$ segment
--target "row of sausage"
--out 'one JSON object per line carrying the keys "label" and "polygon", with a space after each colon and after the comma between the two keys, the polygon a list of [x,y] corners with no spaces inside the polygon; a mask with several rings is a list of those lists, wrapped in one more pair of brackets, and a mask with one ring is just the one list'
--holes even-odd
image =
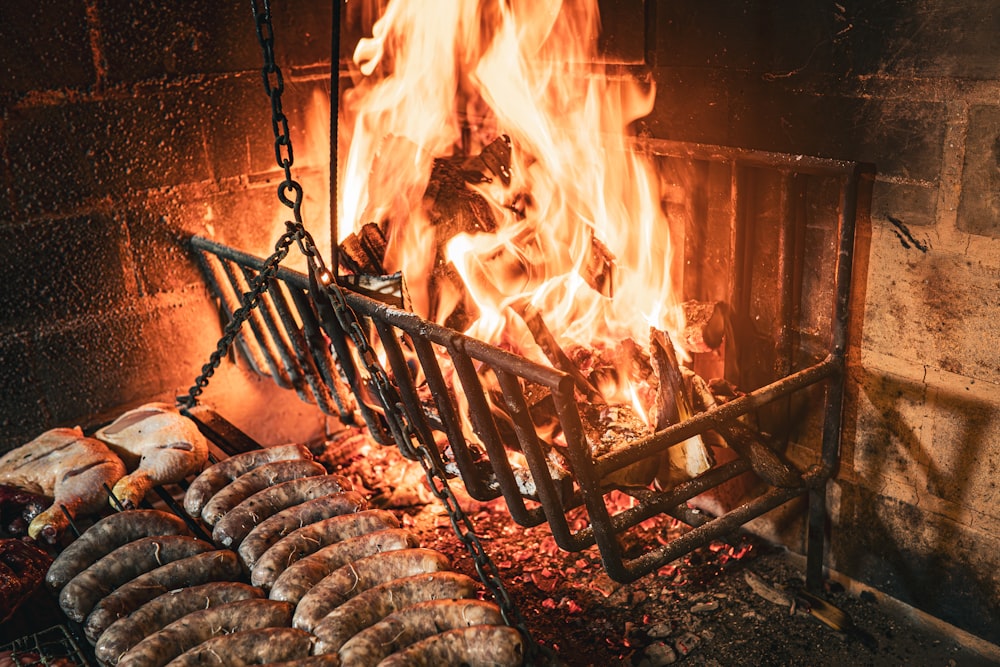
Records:
{"label": "row of sausage", "polygon": [[157,509],[128,509],[99,520],[58,555],[45,578],[67,616],[81,623],[100,663],[117,667],[151,667],[217,664],[416,665],[421,664],[520,665],[525,648],[520,632],[505,625],[497,605],[478,599],[479,587],[470,577],[452,571],[445,555],[421,546],[388,510],[371,509],[345,478],[327,473],[304,446],[292,445],[256,450],[225,459],[204,469],[188,486],[183,499],[184,511],[210,531],[211,540],[195,538],[182,518]]}

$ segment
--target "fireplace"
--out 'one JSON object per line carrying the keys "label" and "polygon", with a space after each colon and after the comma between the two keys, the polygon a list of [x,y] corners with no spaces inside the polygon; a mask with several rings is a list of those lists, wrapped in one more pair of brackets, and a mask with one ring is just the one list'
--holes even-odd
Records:
{"label": "fireplace", "polygon": [[[639,137],[678,178],[703,176],[707,188],[721,178],[709,156],[682,154],[688,147],[729,146],[746,155],[818,156],[821,160],[876,164],[870,214],[858,217],[846,361],[846,398],[839,468],[826,490],[830,529],[824,564],[935,617],[996,643],[999,518],[995,510],[998,433],[997,249],[995,146],[998,128],[995,20],[988,6],[962,13],[934,1],[915,7],[830,7],[811,2],[780,12],[761,3],[728,3],[714,11],[638,1],[603,2],[605,57],[620,75],[655,78],[658,105],[638,123]],[[274,202],[275,170],[249,12],[242,5],[161,9],[126,3],[79,2],[67,10],[44,4],[14,9],[2,28],[9,73],[4,89],[4,224],[2,329],[4,448],[25,442],[44,428],[102,418],[135,403],[182,394],[216,343],[219,317],[188,240],[196,235],[257,256],[269,253],[279,208]],[[289,89],[285,99],[312,233],[325,236],[326,183],[322,172],[329,150],[306,127],[306,118],[330,100],[331,7],[312,2],[300,8],[275,7],[275,30]],[[333,421],[241,363],[223,365],[204,398],[263,443],[317,437]],[[804,553],[801,505],[754,520],[753,529]],[[343,59],[370,29],[375,13],[358,3],[344,3],[340,36]],[[815,453],[815,444],[788,432],[790,457]],[[687,191],[680,188],[671,206],[688,207]],[[704,208],[717,201],[702,193]]]}

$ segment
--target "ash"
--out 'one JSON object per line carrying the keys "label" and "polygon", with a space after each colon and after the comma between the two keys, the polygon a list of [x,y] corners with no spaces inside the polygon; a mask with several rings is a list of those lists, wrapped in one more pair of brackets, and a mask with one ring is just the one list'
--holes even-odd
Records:
{"label": "ash", "polygon": [[[830,581],[822,597],[834,607],[826,610],[804,598],[804,573],[786,550],[749,534],[738,534],[695,551],[630,584],[616,583],[604,571],[596,548],[570,554],[557,547],[546,524],[527,529],[512,521],[502,498],[482,504],[468,496],[457,478],[450,483],[534,638],[541,647],[540,665],[575,667],[599,666],[657,667],[670,664],[698,666],[872,666],[893,665],[977,667],[1000,664],[960,643],[958,638],[919,624],[879,602],[878,594],[866,590],[858,597]],[[432,496],[420,465],[403,459],[395,448],[379,446],[357,431],[338,433],[320,457],[328,465],[371,493],[372,505],[394,510],[424,545],[447,553],[455,570],[477,578],[471,557],[455,536],[443,505]],[[666,516],[650,519],[623,538],[623,548],[633,556],[661,540],[671,540],[684,532],[686,526]]]}

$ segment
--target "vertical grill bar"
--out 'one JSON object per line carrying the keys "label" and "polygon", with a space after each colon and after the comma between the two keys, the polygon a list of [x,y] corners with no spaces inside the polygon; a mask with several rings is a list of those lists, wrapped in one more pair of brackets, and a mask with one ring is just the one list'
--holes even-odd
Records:
{"label": "vertical grill bar", "polygon": [[417,437],[440,466],[444,465],[425,415],[421,406],[414,384],[414,379],[401,347],[394,328],[383,320],[375,319],[373,322],[377,331],[396,381],[403,407],[410,424],[414,427]]}
{"label": "vertical grill bar", "polygon": [[[290,285],[286,282],[289,294],[302,323],[302,334],[308,348],[322,378],[335,398],[341,418],[347,421],[352,420],[351,404],[343,394],[341,388],[343,383],[339,379],[336,364],[331,356],[328,343],[323,333],[312,302],[302,287]],[[345,369],[345,376],[349,378],[347,367],[342,364]]]}
{"label": "vertical grill bar", "polygon": [[268,292],[278,317],[290,342],[290,352],[294,357],[294,362],[313,395],[316,403],[325,414],[345,414],[344,406],[337,399],[340,394],[329,389],[338,386],[332,374],[326,383],[317,368],[318,358],[315,354],[308,354],[310,348],[292,313],[284,292],[282,281],[270,279]]}
{"label": "vertical grill bar", "polygon": [[[274,295],[271,291],[275,286],[275,281],[269,281],[269,289],[262,294],[258,306],[255,310],[264,326],[260,333],[263,337],[262,346],[270,352],[269,359],[275,366],[280,359],[280,370],[290,385],[304,402],[317,402],[304,384],[303,370],[296,359],[289,344],[278,325],[273,308]],[[242,270],[244,279],[248,285],[259,275],[250,268],[244,265],[239,265]]]}
{"label": "vertical grill bar", "polygon": [[412,342],[432,395],[442,427],[448,438],[456,464],[469,493],[475,500],[486,501],[496,498],[500,492],[488,487],[473,457],[461,428],[461,421],[456,408],[452,392],[444,378],[435,352],[431,343],[425,338],[413,337]]}
{"label": "vertical grill bar", "polygon": [[[527,461],[536,492],[557,543],[571,543],[570,530],[563,511],[563,494],[559,493],[554,480],[549,471],[548,463],[541,447],[529,409],[517,377],[509,373],[497,370],[496,374],[504,396],[523,453]],[[566,489],[568,494],[572,489]]]}
{"label": "vertical grill bar", "polygon": [[523,525],[536,525],[545,519],[538,507],[533,511],[528,511],[507,457],[506,450],[495,425],[490,407],[477,373],[471,362],[470,358],[455,346],[449,346],[448,350],[470,407],[470,418],[475,432],[486,449],[496,477],[513,518]]}
{"label": "vertical grill bar", "polygon": [[[267,366],[270,370],[270,375],[281,388],[291,388],[292,384],[288,376],[276,359],[276,355],[271,342],[263,333],[260,322],[261,316],[257,307],[248,317],[247,322],[258,344],[258,348]],[[248,286],[240,280],[239,276],[233,267],[239,265],[235,263],[223,262],[223,268],[226,275],[234,289],[240,296],[240,302],[243,306],[243,296],[248,290]]]}

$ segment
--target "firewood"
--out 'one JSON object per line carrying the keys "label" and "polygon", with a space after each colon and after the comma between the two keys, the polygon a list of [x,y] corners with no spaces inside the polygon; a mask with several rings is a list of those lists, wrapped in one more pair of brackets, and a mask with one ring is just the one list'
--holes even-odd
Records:
{"label": "firewood", "polygon": [[475,183],[492,182],[492,177],[498,177],[505,186],[509,186],[511,182],[511,141],[509,136],[501,135],[483,149],[479,155],[471,157],[464,161],[461,167],[462,176],[468,183]]}
{"label": "firewood", "polygon": [[[786,461],[780,454],[767,444],[764,436],[747,426],[736,418],[718,429],[726,444],[750,464],[751,468],[758,477],[774,486],[786,488],[794,488],[803,484],[803,480],[792,464]],[[691,378],[692,393],[700,400],[706,410],[718,405],[708,383],[702,378],[692,373]]]}
{"label": "firewood", "polygon": [[602,404],[607,403],[599,391],[581,372],[563,350],[545,323],[541,314],[527,299],[520,299],[511,304],[511,308],[522,318],[536,342],[554,367],[570,375],[579,390],[591,401]]}
{"label": "firewood", "polygon": [[356,275],[365,275],[376,276],[385,274],[384,263],[387,241],[378,225],[374,223],[367,223],[356,233],[351,233],[339,246],[338,260],[345,270]]}
{"label": "firewood", "polygon": [[[659,381],[659,385],[654,412],[654,429],[659,430],[688,419],[694,414],[690,398],[687,393],[672,341],[666,332],[652,328],[650,338],[650,356],[653,369]],[[663,489],[671,488],[680,482],[694,477],[709,469],[712,465],[710,454],[700,435],[696,435],[668,449],[661,458],[660,466],[655,478],[657,485]]]}
{"label": "firewood", "polygon": [[724,341],[725,333],[727,329],[728,310],[725,304],[721,302],[708,303],[695,301],[686,301],[682,305],[686,323],[680,341],[682,348],[690,353],[706,353],[719,349]]}

